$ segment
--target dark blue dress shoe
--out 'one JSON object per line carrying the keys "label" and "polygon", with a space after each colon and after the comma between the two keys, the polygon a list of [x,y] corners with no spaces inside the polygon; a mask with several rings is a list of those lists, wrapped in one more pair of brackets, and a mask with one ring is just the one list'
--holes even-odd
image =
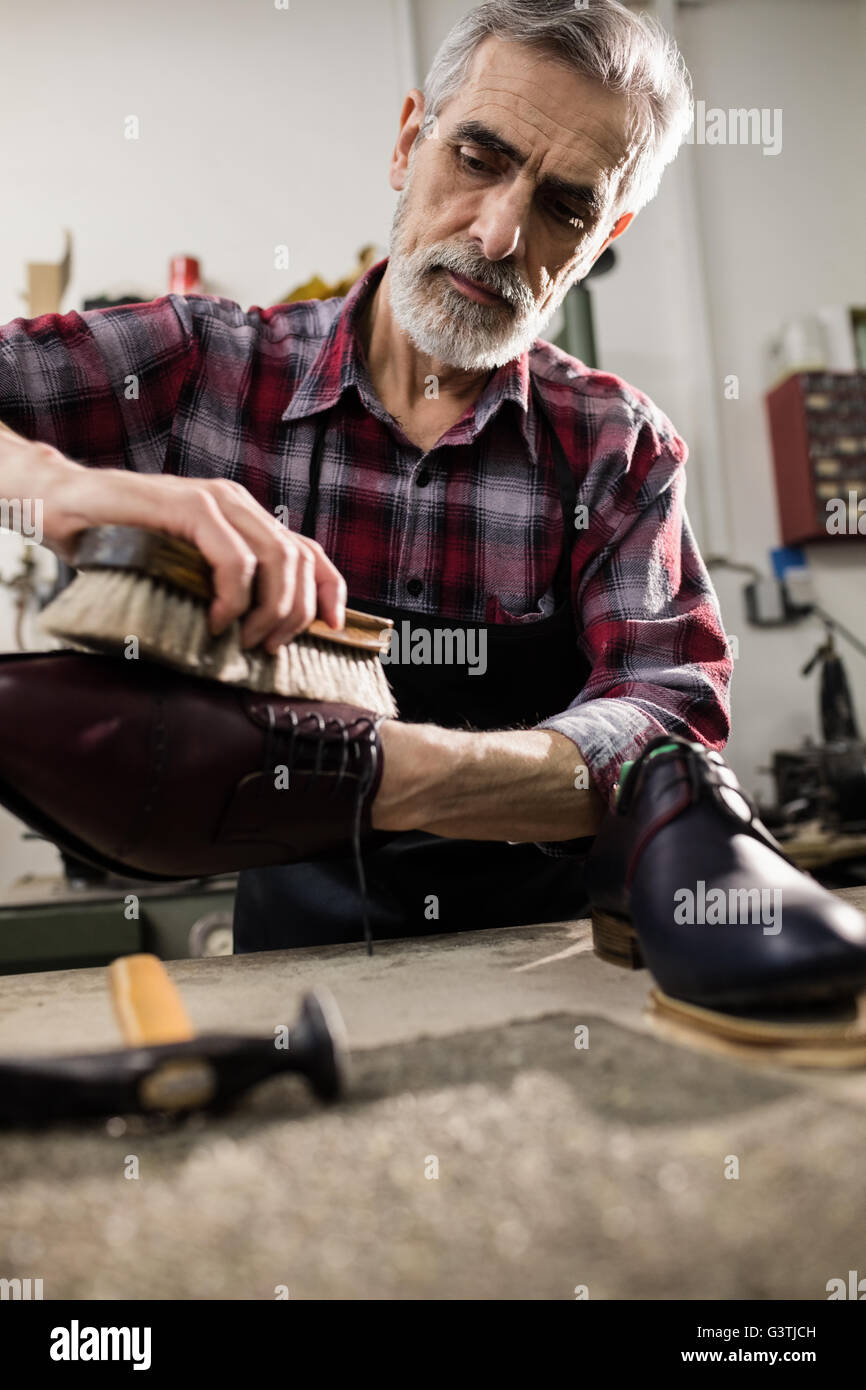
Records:
{"label": "dark blue dress shoe", "polygon": [[866,985],[866,917],[796,867],[761,821],[754,804],[720,754],[676,736],[661,735],[650,741],[637,759],[622,766],[614,811],[605,816],[585,865],[585,881],[591,904],[594,947],[601,958],[628,968],[647,966],[665,995],[704,1007],[728,1009],[770,1008],[853,995]]}

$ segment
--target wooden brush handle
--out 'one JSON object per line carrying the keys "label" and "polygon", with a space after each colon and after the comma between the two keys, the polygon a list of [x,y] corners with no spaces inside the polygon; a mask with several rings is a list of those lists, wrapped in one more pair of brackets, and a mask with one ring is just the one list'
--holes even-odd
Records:
{"label": "wooden brush handle", "polygon": [[116,525],[105,525],[83,531],[72,560],[76,568],[88,570],[103,568],[131,570],[165,582],[199,599],[210,602],[214,596],[211,568],[198,548],[179,538],[141,528]]}
{"label": "wooden brush handle", "polygon": [[[75,567],[84,570],[104,568],[134,571],[171,586],[209,604],[215,595],[211,566],[196,546],[180,538],[143,528],[114,525],[105,525],[85,530],[81,535],[73,561]],[[387,650],[393,620],[347,608],[345,626],[341,629],[333,629],[321,619],[315,619],[303,634],[351,647],[382,652]]]}

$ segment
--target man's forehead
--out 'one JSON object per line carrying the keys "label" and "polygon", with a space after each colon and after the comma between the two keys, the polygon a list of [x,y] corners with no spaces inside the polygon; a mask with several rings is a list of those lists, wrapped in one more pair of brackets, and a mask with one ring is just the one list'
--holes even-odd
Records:
{"label": "man's forehead", "polygon": [[443,121],[449,129],[470,117],[493,129],[535,163],[541,158],[544,171],[582,177],[591,171],[601,174],[623,168],[632,147],[629,136],[630,104],[625,94],[611,92],[597,81],[574,72],[546,54],[523,45],[489,36],[476,50],[466,81],[443,112]]}

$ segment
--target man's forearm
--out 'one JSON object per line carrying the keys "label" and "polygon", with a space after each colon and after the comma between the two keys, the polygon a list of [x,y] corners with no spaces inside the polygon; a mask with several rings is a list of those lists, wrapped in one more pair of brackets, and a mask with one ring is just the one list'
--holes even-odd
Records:
{"label": "man's forearm", "polygon": [[36,499],[42,502],[48,493],[70,474],[84,471],[81,466],[66,459],[50,445],[32,441],[18,434],[0,420],[0,493],[8,500]]}
{"label": "man's forearm", "polygon": [[373,827],[385,830],[421,830],[446,837],[535,842],[564,840],[595,835],[606,808],[575,745],[562,734],[547,730],[472,732],[385,721],[381,727],[384,757],[383,781],[373,807]]}

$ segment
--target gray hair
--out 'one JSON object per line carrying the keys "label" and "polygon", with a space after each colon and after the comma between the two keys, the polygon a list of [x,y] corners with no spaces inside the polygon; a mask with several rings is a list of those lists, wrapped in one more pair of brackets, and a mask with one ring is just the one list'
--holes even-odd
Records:
{"label": "gray hair", "polygon": [[654,17],[635,14],[617,0],[591,0],[584,6],[573,0],[487,0],[455,24],[437,51],[424,84],[425,111],[417,142],[430,133],[445,103],[458,92],[467,79],[476,49],[490,35],[532,47],[578,73],[597,80],[613,92],[628,94],[630,114],[628,136],[632,147],[616,195],[619,212],[640,210],[657,192],[664,169],[673,160],[690,128],[693,114],[691,78],[676,44]]}

